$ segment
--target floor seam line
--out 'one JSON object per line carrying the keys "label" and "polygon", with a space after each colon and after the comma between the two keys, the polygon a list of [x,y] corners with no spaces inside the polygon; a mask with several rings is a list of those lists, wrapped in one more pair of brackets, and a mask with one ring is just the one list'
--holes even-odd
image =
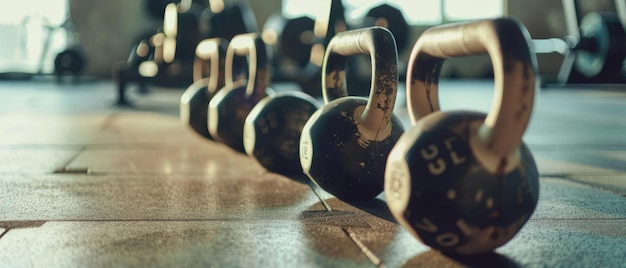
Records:
{"label": "floor seam line", "polygon": [[361,251],[368,259],[373,265],[380,268],[384,268],[385,267],[380,258],[375,254],[366,246],[363,243],[356,235],[352,233],[348,230],[346,228],[342,227],[341,229],[348,237]]}
{"label": "floor seam line", "polygon": [[69,165],[75,160],[76,160],[81,153],[87,148],[87,147],[88,146],[83,144],[79,150],[68,160],[59,168],[58,168],[53,172],[56,173],[64,173],[62,172],[68,170]]}
{"label": "floor seam line", "polygon": [[102,123],[100,127],[101,130],[103,131],[107,131],[113,124],[114,119],[118,116],[119,113],[117,109],[113,108]]}

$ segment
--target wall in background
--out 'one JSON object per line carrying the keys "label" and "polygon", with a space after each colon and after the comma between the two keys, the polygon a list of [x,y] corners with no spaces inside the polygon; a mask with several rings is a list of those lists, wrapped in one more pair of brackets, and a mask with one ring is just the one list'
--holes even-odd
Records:
{"label": "wall in background", "polygon": [[155,32],[158,27],[158,22],[153,20],[143,9],[143,0],[111,0],[103,1],[81,0],[70,0],[70,12],[81,38],[81,42],[86,52],[88,61],[86,70],[86,74],[108,79],[111,75],[111,66],[118,61],[124,61],[128,58],[131,49],[140,33],[147,31]]}

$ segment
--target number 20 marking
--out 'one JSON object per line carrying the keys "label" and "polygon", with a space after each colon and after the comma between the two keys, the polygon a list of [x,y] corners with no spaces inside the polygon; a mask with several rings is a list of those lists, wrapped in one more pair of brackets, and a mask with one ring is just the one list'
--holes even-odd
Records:
{"label": "number 20 marking", "polygon": [[[447,233],[440,234],[435,237],[436,242],[440,245],[445,247],[449,247],[457,245],[460,241],[459,236],[451,232],[445,232]],[[415,223],[415,228],[431,233],[437,233],[440,228],[427,218],[423,218],[420,222]]]}

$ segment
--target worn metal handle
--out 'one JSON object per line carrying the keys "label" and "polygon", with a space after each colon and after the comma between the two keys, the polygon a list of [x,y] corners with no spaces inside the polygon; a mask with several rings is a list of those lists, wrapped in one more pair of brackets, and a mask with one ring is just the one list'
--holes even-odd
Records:
{"label": "worn metal handle", "polygon": [[202,40],[196,47],[195,56],[193,67],[193,79],[196,81],[204,78],[208,78],[208,87],[209,93],[214,93],[224,85],[224,71],[219,69],[224,66],[225,56],[228,45],[228,40],[221,38],[211,38]]}
{"label": "worn metal handle", "polygon": [[486,53],[490,56],[494,72],[495,90],[492,107],[479,131],[479,138],[488,150],[499,155],[507,155],[517,149],[529,121],[534,102],[534,95],[537,87],[535,76],[537,72],[536,57],[530,48],[530,39],[526,28],[516,20],[508,18],[486,20],[444,25],[431,28],[422,34],[414,46],[409,61],[407,81],[407,106],[412,122],[440,109],[438,97],[438,82],[442,64],[446,58]]}
{"label": "worn metal handle", "polygon": [[370,55],[372,70],[371,86],[368,103],[361,117],[366,126],[373,127],[388,123],[392,116],[396,98],[399,75],[397,70],[398,54],[395,39],[391,32],[385,28],[376,26],[337,33],[328,44],[324,58],[322,70],[322,92],[325,104],[340,97],[348,96],[346,84],[346,72],[345,72],[347,57],[354,55]]}
{"label": "worn metal handle", "polygon": [[227,85],[233,85],[235,82],[233,74],[244,74],[242,61],[236,61],[234,57],[247,57],[248,74],[246,90],[246,96],[252,96],[258,92],[263,91],[268,87],[270,78],[269,67],[270,59],[271,55],[269,49],[261,38],[260,34],[256,33],[247,33],[234,36],[230,42],[226,54],[225,80]]}

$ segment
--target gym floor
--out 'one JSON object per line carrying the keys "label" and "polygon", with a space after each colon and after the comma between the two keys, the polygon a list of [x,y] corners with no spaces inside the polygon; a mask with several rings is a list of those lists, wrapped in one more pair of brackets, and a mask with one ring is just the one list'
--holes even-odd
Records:
{"label": "gym floor", "polygon": [[[511,241],[493,253],[472,257],[452,257],[430,250],[392,220],[382,199],[360,204],[347,204],[297,178],[289,178],[266,172],[253,160],[222,145],[202,139],[183,127],[178,118],[178,103],[182,90],[154,88],[146,95],[128,90],[135,107],[115,107],[116,91],[113,82],[98,81],[75,84],[61,84],[41,82],[0,82],[0,250],[0,267],[370,267],[374,266],[397,267],[626,267],[626,92],[604,87],[540,89],[537,95],[533,117],[524,138],[534,155],[541,174],[539,204],[531,219]],[[491,81],[442,81],[440,93],[444,110],[461,108],[487,111],[491,102]],[[396,111],[408,126],[404,98],[400,94]]]}

